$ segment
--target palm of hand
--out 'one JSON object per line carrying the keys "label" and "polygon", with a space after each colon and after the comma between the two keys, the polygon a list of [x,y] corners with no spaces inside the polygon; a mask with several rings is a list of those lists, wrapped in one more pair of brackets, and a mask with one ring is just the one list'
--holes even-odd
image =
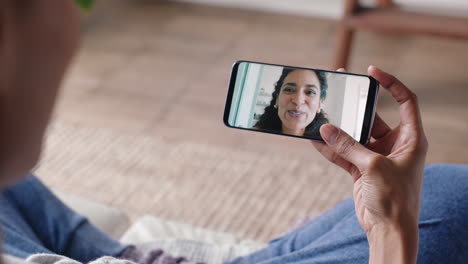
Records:
{"label": "palm of hand", "polygon": [[356,166],[352,171],[352,175],[355,180],[353,194],[355,201],[355,208],[357,217],[361,225],[366,232],[370,231],[372,227],[392,217],[395,213],[395,209],[393,205],[395,198],[405,199],[407,203],[420,202],[418,201],[410,201],[410,198],[403,194],[408,193],[401,190],[407,186],[419,186],[420,184],[406,183],[412,180],[421,181],[421,177],[407,177],[408,171],[407,167],[417,161],[412,158],[411,152],[415,150],[415,145],[411,136],[415,134],[410,127],[402,127],[401,124],[392,130],[388,130],[385,134],[375,141],[370,143],[367,148],[377,153],[383,155],[375,159],[369,167],[364,171],[360,171]]}

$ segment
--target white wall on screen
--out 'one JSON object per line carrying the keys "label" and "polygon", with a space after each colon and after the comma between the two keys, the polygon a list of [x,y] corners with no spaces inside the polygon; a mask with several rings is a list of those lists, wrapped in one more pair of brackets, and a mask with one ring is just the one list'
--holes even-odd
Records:
{"label": "white wall on screen", "polygon": [[255,109],[255,115],[262,115],[266,106],[270,104],[272,97],[272,93],[274,92],[274,88],[282,73],[283,67],[265,65],[262,76],[261,76],[259,93]]}
{"label": "white wall on screen", "polygon": [[355,139],[359,140],[359,134],[361,133],[363,118],[363,114],[365,110],[365,104],[366,100],[360,99],[364,96],[367,97],[367,89],[369,85],[369,79],[357,76],[347,76],[346,83],[346,87],[344,95],[343,111],[341,124],[341,128]]}
{"label": "white wall on screen", "polygon": [[251,119],[253,108],[251,107],[255,104],[255,100],[257,96],[257,88],[260,76],[262,69],[262,65],[258,64],[250,64],[245,79],[245,84],[241,93],[241,97],[236,121],[235,126],[244,127],[248,127]]}
{"label": "white wall on screen", "polygon": [[321,107],[326,114],[330,123],[337,126],[341,126],[341,118],[342,114],[344,93],[346,82],[346,75],[340,74],[326,73],[328,83],[327,96],[323,102]]}

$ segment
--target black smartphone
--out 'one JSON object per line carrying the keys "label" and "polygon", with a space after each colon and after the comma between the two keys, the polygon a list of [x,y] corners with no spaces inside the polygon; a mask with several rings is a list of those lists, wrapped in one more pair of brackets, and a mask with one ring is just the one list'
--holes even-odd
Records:
{"label": "black smartphone", "polygon": [[368,143],[374,119],[379,87],[379,82],[370,76],[364,75],[315,69],[272,64],[248,61],[238,61],[233,65],[223,120],[228,127],[323,141],[319,131],[321,125],[328,123],[332,124],[342,129],[362,144]]}

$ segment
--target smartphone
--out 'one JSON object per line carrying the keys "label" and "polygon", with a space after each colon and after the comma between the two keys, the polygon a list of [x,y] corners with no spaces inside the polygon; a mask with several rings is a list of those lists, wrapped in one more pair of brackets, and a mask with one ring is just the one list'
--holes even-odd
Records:
{"label": "smartphone", "polygon": [[368,144],[375,114],[379,85],[378,81],[370,76],[364,75],[315,69],[272,64],[248,61],[238,61],[233,64],[223,119],[228,127],[254,131],[323,141],[319,131],[321,125],[329,123],[341,128],[361,144]]}

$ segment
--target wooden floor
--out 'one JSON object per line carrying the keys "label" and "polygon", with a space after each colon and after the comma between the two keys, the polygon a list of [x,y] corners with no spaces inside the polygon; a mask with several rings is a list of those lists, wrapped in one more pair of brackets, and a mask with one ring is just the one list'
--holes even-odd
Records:
{"label": "wooden floor", "polygon": [[[182,142],[237,152],[302,157],[300,161],[326,164],[307,141],[228,129],[221,122],[231,64],[235,61],[241,59],[317,68],[328,69],[333,61],[336,22],[321,19],[155,1],[140,1],[120,0],[98,6],[84,20],[84,31],[81,49],[67,78],[54,122],[78,129],[105,129],[135,137],[154,138],[164,141],[164,147],[168,149]],[[425,127],[430,143],[428,162],[445,162],[468,163],[468,42],[432,38],[388,35],[360,32],[356,37],[349,72],[364,73],[369,64],[377,65],[397,76],[419,95]],[[61,165],[47,166],[68,149],[61,140],[61,145],[51,147],[39,170],[44,181],[53,187],[73,192],[120,207],[134,219],[143,214],[161,214],[166,217],[235,233],[261,240],[266,240],[295,221],[300,216],[311,212],[300,212],[300,206],[278,225],[274,225],[282,216],[275,215],[270,218],[271,224],[248,222],[249,212],[231,217],[241,219],[234,224],[214,224],[197,214],[199,221],[191,221],[193,210],[183,215],[171,213],[171,207],[183,207],[184,204],[160,203],[157,209],[145,204],[148,200],[137,187],[124,198],[119,197],[126,184],[120,189],[110,188],[102,195],[102,187],[113,183],[97,175],[92,178],[73,178],[49,176]],[[377,111],[392,125],[398,124],[398,107],[388,93],[382,90]],[[204,218],[216,218],[217,211],[229,215],[231,203],[223,209],[211,208]],[[229,177],[213,177],[209,179],[222,187],[224,181],[232,184]],[[158,190],[158,181],[146,180],[145,184],[149,189]],[[286,190],[299,192],[293,181],[287,181]],[[126,173],[130,175],[140,168],[131,165]],[[269,196],[279,196],[274,192],[269,192],[263,199],[268,203]],[[328,200],[312,193],[311,199]],[[208,160],[205,165],[207,171],[213,170]],[[295,195],[289,201],[298,201],[301,196]],[[191,181],[205,181],[202,176]],[[223,192],[234,196],[239,192]],[[177,192],[179,187],[173,186],[173,192]],[[110,156],[116,153],[99,153]],[[77,167],[88,165],[77,163]]]}

